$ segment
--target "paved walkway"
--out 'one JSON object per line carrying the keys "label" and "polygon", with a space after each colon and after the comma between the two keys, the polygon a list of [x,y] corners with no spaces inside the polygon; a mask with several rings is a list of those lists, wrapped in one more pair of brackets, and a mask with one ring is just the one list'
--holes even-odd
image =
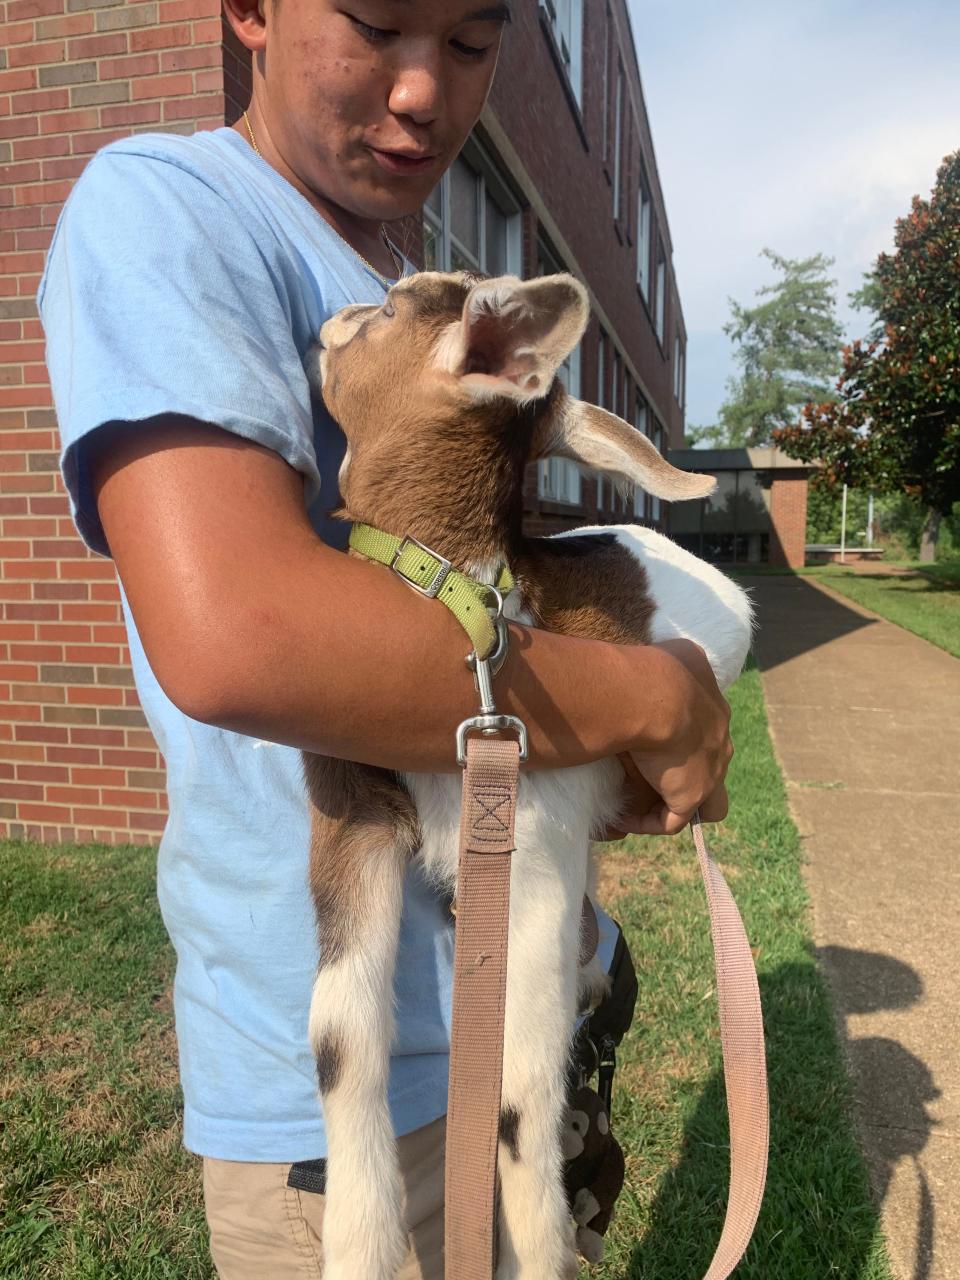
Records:
{"label": "paved walkway", "polygon": [[760,576],[748,580],[760,616],[758,651],[771,731],[808,861],[805,873],[813,904],[815,938],[830,984],[856,1087],[859,1121],[897,1280],[960,1280],[960,791],[960,660],[808,579]]}

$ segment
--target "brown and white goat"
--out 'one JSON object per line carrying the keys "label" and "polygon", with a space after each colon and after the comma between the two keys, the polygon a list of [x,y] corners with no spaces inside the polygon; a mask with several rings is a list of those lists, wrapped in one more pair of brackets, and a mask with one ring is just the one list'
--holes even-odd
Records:
{"label": "brown and white goat", "polygon": [[[347,306],[322,327],[318,365],[321,394],[349,444],[340,475],[343,517],[417,539],[467,573],[491,583],[499,563],[508,563],[518,584],[505,605],[508,617],[548,630],[634,644],[688,636],[703,646],[723,687],[738,675],[749,646],[752,616],[746,597],[730,580],[652,530],[626,524],[531,540],[520,532],[525,464],[555,454],[671,501],[702,496],[715,487],[712,478],[679,472],[638,431],[610,412],[569,397],[556,374],[587,326],[586,290],[568,274],[530,280],[423,272],[394,284],[383,304]],[[393,1280],[406,1251],[401,1182],[385,1092],[393,1027],[392,988],[405,868],[416,857],[439,889],[456,889],[461,776],[400,773],[305,753],[304,762],[312,815],[311,875],[321,956],[309,1020],[329,1143],[324,1231],[324,1280]],[[566,1280],[577,1272],[574,1232],[562,1184],[561,1138],[567,1062],[578,1009],[597,1003],[608,981],[595,959],[578,973],[581,900],[593,886],[589,837],[621,814],[624,772],[610,760],[561,771],[528,771],[521,776],[512,867],[502,1100],[509,1141],[500,1140],[499,1280]]]}

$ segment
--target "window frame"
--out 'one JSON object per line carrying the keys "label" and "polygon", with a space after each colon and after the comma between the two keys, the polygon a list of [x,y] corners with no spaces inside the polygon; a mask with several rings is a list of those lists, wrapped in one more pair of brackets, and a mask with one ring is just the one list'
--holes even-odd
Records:
{"label": "window frame", "polygon": [[[635,394],[634,409],[634,426],[646,436],[648,432],[647,426],[651,412],[650,407],[644,395],[638,389]],[[635,488],[633,496],[633,515],[642,520],[647,520],[647,511],[648,499],[652,501],[652,497],[640,488]]]}
{"label": "window frame", "polygon": [[638,188],[637,235],[637,284],[644,302],[649,305],[650,300],[652,241],[652,201],[642,171]]}
{"label": "window frame", "polygon": [[[556,48],[557,60],[579,110],[583,110],[583,66],[584,0],[539,0],[539,8],[542,19],[552,35]],[[563,10],[568,17],[567,32],[562,29]]]}
{"label": "window frame", "polygon": [[[480,141],[471,135],[458,156],[475,173],[478,183],[478,237],[480,249],[479,270],[486,271],[486,194],[490,195],[507,219],[507,254],[506,273],[521,276],[523,271],[522,206],[490,154]],[[425,201],[422,210],[424,221],[437,234],[441,251],[437,269],[450,272],[453,246],[467,261],[475,261],[475,256],[453,235],[450,204],[451,180],[451,165],[443,174],[439,184],[441,211],[440,218]]]}
{"label": "window frame", "polygon": [[[583,500],[583,478],[579,467],[568,459],[557,457],[539,458],[537,465],[537,493],[539,499],[580,507]],[[563,362],[558,373],[569,394],[579,399],[581,394],[582,338]],[[537,238],[536,248],[538,268],[549,267],[550,271],[538,270],[536,279],[548,274],[556,274],[566,270],[561,260],[542,233]],[[566,369],[566,378],[560,371]]]}
{"label": "window frame", "polygon": [[615,223],[620,223],[623,185],[623,169],[622,162],[623,140],[623,93],[624,75],[622,61],[618,55],[615,97],[613,173],[612,185],[613,197],[613,216]]}
{"label": "window frame", "polygon": [[666,284],[667,280],[666,263],[666,257],[663,247],[662,242],[658,242],[658,249],[656,275],[656,295],[654,307],[654,330],[662,350],[664,347],[664,340],[666,329]]}
{"label": "window frame", "polygon": [[675,362],[674,379],[674,395],[679,408],[683,411],[685,407],[685,381],[686,373],[685,350],[686,344],[679,330],[676,333],[674,358]]}

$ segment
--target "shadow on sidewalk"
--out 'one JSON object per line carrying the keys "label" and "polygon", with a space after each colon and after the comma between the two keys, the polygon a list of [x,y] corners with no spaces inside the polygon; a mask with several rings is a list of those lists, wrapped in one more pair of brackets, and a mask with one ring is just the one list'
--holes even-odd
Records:
{"label": "shadow on sidewalk", "polygon": [[752,577],[737,575],[738,584],[748,589],[755,607],[758,625],[754,641],[754,647],[760,672],[765,672],[804,653],[827,644],[843,636],[877,625],[877,619],[864,616],[813,586],[801,577],[789,576]]}
{"label": "shadow on sidewalk", "polygon": [[[848,1085],[826,982],[812,955],[808,964],[789,963],[759,977],[766,1030],[771,1109],[771,1142],[767,1189],[753,1242],[736,1272],[738,1280],[803,1280],[831,1276],[844,1280],[880,1277],[881,1236],[879,1215],[858,1143],[853,1116],[853,1095],[862,1093],[859,1082],[869,1078],[897,1107],[903,1127],[886,1163],[874,1171],[874,1193],[881,1203],[897,1163],[903,1156],[918,1157],[933,1125],[923,1105],[938,1095],[926,1065],[895,1042],[874,1037],[846,1045],[858,1086]],[[636,1246],[623,1280],[663,1280],[664,1276],[698,1278],[706,1273],[720,1234],[729,1184],[729,1138],[722,1071],[709,1080],[687,1123],[678,1163],[665,1179],[651,1211],[649,1230]],[[891,957],[828,948],[821,955],[825,966],[855,980],[861,1003],[846,1005],[845,1013],[905,1007],[920,997],[921,983],[915,972]],[[911,1280],[928,1280],[934,1237],[933,1204],[918,1164],[920,1199],[916,1265]]]}
{"label": "shadow on sidewalk", "polygon": [[919,1158],[937,1121],[927,1114],[926,1106],[942,1096],[927,1065],[892,1038],[876,1036],[851,1038],[846,1020],[849,1016],[907,1008],[923,997],[923,980],[910,966],[890,956],[829,945],[817,950],[830,985],[836,1014],[850,1067],[862,1125],[875,1131],[868,1144],[873,1185],[878,1202],[883,1203],[901,1159],[913,1159],[919,1200],[913,1280],[927,1280],[932,1265],[935,1234],[935,1206]]}

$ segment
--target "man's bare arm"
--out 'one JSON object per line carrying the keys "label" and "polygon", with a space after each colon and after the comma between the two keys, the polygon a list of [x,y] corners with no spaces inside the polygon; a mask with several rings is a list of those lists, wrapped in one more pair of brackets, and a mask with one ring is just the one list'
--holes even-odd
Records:
{"label": "man's bare arm", "polygon": [[[191,717],[257,737],[398,770],[453,771],[455,725],[476,711],[476,691],[464,660],[470,642],[444,605],[421,597],[380,567],[334,551],[318,539],[304,512],[302,477],[273,451],[196,421],[169,417],[139,427],[103,428],[93,481],[102,524],[151,666],[169,698]],[[726,704],[681,646],[616,646],[512,625],[511,653],[495,684],[499,709],[522,717],[530,728],[530,768],[574,766],[633,749],[651,782],[675,805],[693,807],[717,789],[729,760]]]}

